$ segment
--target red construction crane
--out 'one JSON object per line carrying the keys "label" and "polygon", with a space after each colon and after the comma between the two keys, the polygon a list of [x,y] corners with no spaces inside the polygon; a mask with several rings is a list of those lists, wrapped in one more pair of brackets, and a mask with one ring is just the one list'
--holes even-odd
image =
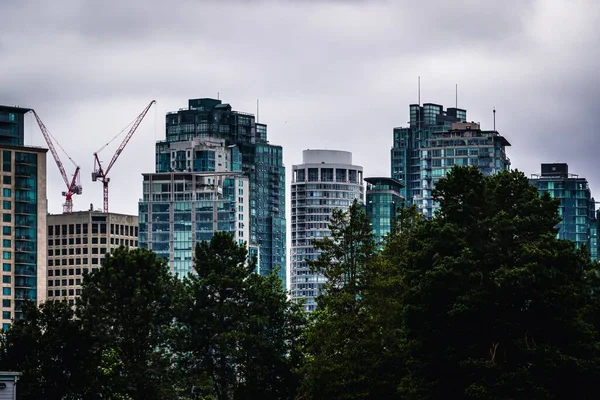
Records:
{"label": "red construction crane", "polygon": [[76,168],[71,181],[68,177],[64,167],[56,150],[51,139],[52,136],[47,129],[35,110],[31,110],[33,113],[46,142],[56,163],[67,188],[67,190],[62,192],[62,195],[65,196],[65,202],[63,205],[63,213],[71,213],[73,209],[72,197],[74,194],[81,195],[82,193],[82,187],[79,176],[80,168],[54,138],[56,143],[67,156]]}
{"label": "red construction crane", "polygon": [[108,212],[108,185],[110,181],[108,174],[136,130],[151,107],[151,106],[157,102],[153,99],[146,108],[137,117],[133,122],[131,128],[121,144],[114,154],[107,167],[104,170],[97,154],[118,137],[121,133],[116,136],[94,154],[94,169],[92,173],[92,181],[96,182],[99,178],[103,185],[103,202],[104,200],[103,208],[104,212]]}

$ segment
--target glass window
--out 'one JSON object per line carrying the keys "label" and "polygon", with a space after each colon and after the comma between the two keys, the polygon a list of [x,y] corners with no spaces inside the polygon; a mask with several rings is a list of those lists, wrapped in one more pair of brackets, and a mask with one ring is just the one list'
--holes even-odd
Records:
{"label": "glass window", "polygon": [[12,215],[8,213],[4,213],[3,216],[3,222],[7,222],[10,223],[12,219],[11,216]]}
{"label": "glass window", "polygon": [[12,271],[11,270],[11,264],[9,263],[3,263],[3,271],[8,272]]}
{"label": "glass window", "polygon": [[11,282],[11,276],[9,275],[3,275],[2,278],[3,283],[7,283],[10,284]]}
{"label": "glass window", "polygon": [[3,200],[3,209],[6,210],[10,210],[11,208],[11,201],[9,201],[5,200],[4,202]]}
{"label": "glass window", "polygon": [[9,176],[5,175],[4,177],[3,175],[3,184],[8,185],[12,184],[11,183],[11,176]]}
{"label": "glass window", "polygon": [[3,290],[3,295],[7,296],[11,295],[11,288],[9,287],[5,287],[1,290]]}
{"label": "glass window", "polygon": [[10,188],[4,188],[3,191],[3,196],[6,197],[10,197],[12,196],[12,192]]}
{"label": "glass window", "polygon": [[11,258],[11,252],[9,251],[3,251],[3,259],[6,260],[10,260]]}

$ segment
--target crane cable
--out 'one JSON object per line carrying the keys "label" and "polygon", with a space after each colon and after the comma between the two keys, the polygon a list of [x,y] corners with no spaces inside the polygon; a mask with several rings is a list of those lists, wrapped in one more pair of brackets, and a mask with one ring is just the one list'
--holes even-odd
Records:
{"label": "crane cable", "polygon": [[138,117],[136,117],[116,135],[98,150],[96,153],[98,153],[105,149],[107,146],[115,140],[136,121]]}

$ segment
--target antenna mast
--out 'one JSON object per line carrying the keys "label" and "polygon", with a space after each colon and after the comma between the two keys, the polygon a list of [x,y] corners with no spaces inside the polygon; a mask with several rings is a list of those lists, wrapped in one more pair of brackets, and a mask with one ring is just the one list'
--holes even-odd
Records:
{"label": "antenna mast", "polygon": [[458,88],[457,90],[458,85],[456,83],[455,88],[455,108],[458,108]]}
{"label": "antenna mast", "polygon": [[495,132],[496,130],[496,110],[494,106],[493,111],[493,126]]}

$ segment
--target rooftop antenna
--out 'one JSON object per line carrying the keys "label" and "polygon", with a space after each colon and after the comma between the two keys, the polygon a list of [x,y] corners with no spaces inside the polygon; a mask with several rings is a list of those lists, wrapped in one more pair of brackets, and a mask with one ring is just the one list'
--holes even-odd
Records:
{"label": "rooftop antenna", "polygon": [[493,111],[493,123],[494,131],[496,131],[496,110],[494,106]]}
{"label": "rooftop antenna", "polygon": [[218,99],[219,101],[220,97],[220,92],[218,92],[217,100]]}
{"label": "rooftop antenna", "polygon": [[420,90],[421,92],[420,85],[420,75],[418,78],[418,103],[420,107],[421,105],[421,97]]}
{"label": "rooftop antenna", "polygon": [[257,107],[256,117],[256,121],[258,124],[259,120],[259,100],[258,98],[256,102],[257,102],[256,108]]}

